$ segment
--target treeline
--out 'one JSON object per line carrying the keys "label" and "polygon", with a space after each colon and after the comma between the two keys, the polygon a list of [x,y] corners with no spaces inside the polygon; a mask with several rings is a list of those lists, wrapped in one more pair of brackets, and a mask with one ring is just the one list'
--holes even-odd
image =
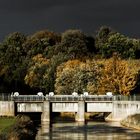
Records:
{"label": "treeline", "polygon": [[9,35],[1,42],[0,47],[0,92],[9,92],[18,91],[23,94],[32,94],[41,91],[47,93],[54,90],[56,94],[70,94],[74,91],[81,93],[84,91],[87,91],[91,94],[104,94],[108,91],[118,94],[129,95],[130,93],[139,92],[139,74],[140,66],[139,62],[140,52],[140,40],[127,37],[115,31],[108,27],[101,27],[98,31],[95,36],[86,35],[86,34],[79,30],[68,30],[61,34],[53,32],[47,30],[41,31],[29,36],[17,32]]}

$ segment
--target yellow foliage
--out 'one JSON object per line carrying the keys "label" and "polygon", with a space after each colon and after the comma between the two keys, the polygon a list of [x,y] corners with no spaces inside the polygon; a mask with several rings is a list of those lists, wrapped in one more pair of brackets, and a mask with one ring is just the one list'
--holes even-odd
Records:
{"label": "yellow foliage", "polygon": [[7,65],[2,67],[1,65],[0,70],[0,76],[4,75],[8,70],[9,66]]}
{"label": "yellow foliage", "polygon": [[100,93],[105,92],[103,93],[110,91],[114,93],[119,93],[125,95],[129,95],[131,90],[133,90],[135,88],[137,80],[137,76],[138,72],[140,69],[138,62],[139,61],[131,60],[122,60],[118,58],[113,58],[115,57],[111,58],[103,61],[102,60],[104,67],[102,71],[102,75],[99,79],[99,83],[100,83],[98,88],[98,92]]}
{"label": "yellow foliage", "polygon": [[35,64],[44,65],[48,64],[49,62],[49,60],[45,58],[44,58],[42,54],[38,54],[32,58],[33,62],[35,62]]}
{"label": "yellow foliage", "polygon": [[29,69],[28,68],[28,73],[26,75],[24,79],[26,84],[27,84],[32,87],[34,87],[39,86],[40,82],[40,80],[43,80],[41,79],[40,78],[40,77],[44,78],[43,75],[45,73],[40,73],[39,69],[40,70],[44,67],[42,66],[47,66],[49,64],[49,60],[43,57],[42,54],[39,54],[35,56],[32,58],[33,63]]}
{"label": "yellow foliage", "polygon": [[25,83],[31,86],[32,88],[34,84],[34,83],[37,79],[37,75],[32,71],[30,71],[25,77]]}

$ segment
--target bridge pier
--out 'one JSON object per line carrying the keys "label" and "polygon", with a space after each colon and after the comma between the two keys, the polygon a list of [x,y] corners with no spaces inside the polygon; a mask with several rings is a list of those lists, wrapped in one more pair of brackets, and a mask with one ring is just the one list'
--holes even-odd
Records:
{"label": "bridge pier", "polygon": [[49,100],[47,100],[43,102],[42,110],[41,121],[42,122],[50,122],[51,118],[50,119],[51,113],[51,104]]}
{"label": "bridge pier", "polygon": [[78,109],[75,120],[79,122],[84,122],[85,120],[85,101],[83,100],[79,100],[78,103]]}

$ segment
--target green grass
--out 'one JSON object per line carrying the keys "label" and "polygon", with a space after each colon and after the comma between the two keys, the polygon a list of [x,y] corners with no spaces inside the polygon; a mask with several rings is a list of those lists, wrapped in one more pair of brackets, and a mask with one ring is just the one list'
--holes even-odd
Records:
{"label": "green grass", "polygon": [[15,123],[15,118],[13,117],[0,117],[0,133],[6,129],[8,128]]}

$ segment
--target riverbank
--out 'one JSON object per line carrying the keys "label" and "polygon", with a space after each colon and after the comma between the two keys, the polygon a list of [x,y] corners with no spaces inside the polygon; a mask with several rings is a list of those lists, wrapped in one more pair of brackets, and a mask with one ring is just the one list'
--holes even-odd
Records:
{"label": "riverbank", "polygon": [[0,117],[0,133],[1,133],[7,129],[15,123],[15,117]]}
{"label": "riverbank", "polygon": [[0,119],[2,123],[2,125],[0,124],[1,127],[0,132],[0,140],[20,140],[24,139],[29,140],[34,140],[35,138],[36,133],[36,129],[34,125],[32,120],[27,116],[21,115],[18,116],[11,121],[10,119],[6,118]]}
{"label": "riverbank", "polygon": [[121,121],[121,125],[131,128],[132,128],[136,129],[140,131],[140,114],[137,114],[129,116],[127,118]]}

